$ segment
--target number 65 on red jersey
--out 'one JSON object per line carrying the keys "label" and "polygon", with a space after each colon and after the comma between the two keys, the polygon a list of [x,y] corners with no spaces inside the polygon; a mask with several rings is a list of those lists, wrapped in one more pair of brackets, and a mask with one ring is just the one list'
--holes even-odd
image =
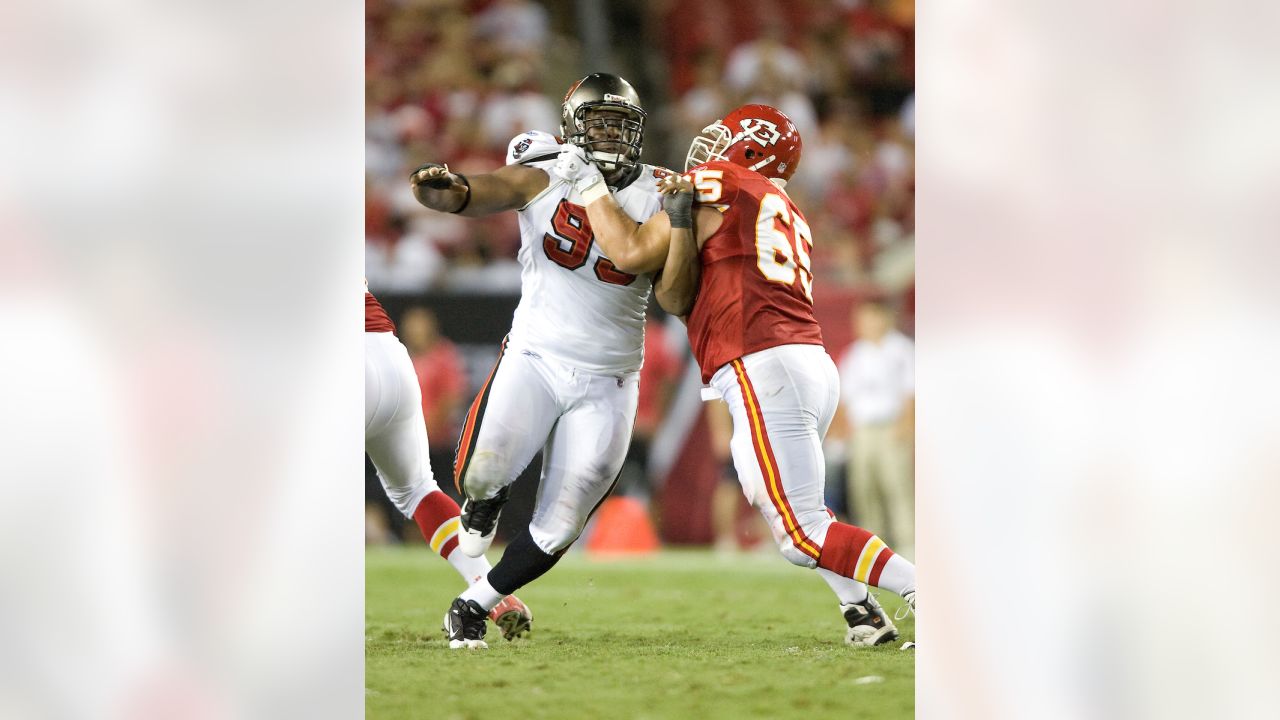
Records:
{"label": "number 65 on red jersey", "polygon": [[698,194],[697,202],[720,210],[724,222],[704,243],[700,253],[702,268],[698,295],[688,320],[689,337],[706,383],[718,368],[739,357],[784,344],[823,344],[820,328],[813,314],[811,257],[813,240],[809,224],[785,192],[763,175],[729,162],[713,161],[689,170]]}

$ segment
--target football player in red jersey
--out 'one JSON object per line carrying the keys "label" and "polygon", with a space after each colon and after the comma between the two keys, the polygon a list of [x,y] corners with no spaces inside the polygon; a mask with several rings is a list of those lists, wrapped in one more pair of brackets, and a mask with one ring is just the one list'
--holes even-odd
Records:
{"label": "football player in red jersey", "polygon": [[[419,384],[406,348],[395,335],[395,327],[383,308],[366,287],[365,299],[366,385],[365,448],[374,465],[387,496],[406,517],[414,520],[429,547],[452,565],[470,585],[482,580],[491,568],[485,557],[472,558],[459,549],[460,508],[453,499],[440,490],[432,471],[428,455],[428,441]],[[508,595],[487,614],[510,641],[530,628],[531,612],[515,595]]]}
{"label": "football player in red jersey", "polygon": [[[684,174],[661,179],[665,210],[638,227],[605,195],[585,206],[598,240],[618,268],[631,273],[661,271],[654,290],[661,307],[686,319],[690,341],[705,382],[728,404],[735,425],[730,447],[745,495],[764,515],[785,558],[802,567],[817,569],[839,598],[850,644],[877,645],[897,638],[896,628],[866,589],[867,583],[899,593],[915,608],[915,567],[868,530],[837,521],[823,503],[825,465],[821,446],[839,401],[838,372],[822,345],[822,334],[812,312],[811,230],[783,188],[800,161],[802,143],[796,128],[784,114],[765,105],[746,105],[706,128],[691,144]],[[555,168],[558,175],[583,187],[600,181],[572,148],[564,149]]]}

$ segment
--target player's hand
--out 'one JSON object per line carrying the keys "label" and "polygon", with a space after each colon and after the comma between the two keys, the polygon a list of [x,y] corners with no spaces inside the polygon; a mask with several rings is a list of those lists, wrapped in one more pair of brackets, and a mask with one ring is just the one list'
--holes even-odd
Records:
{"label": "player's hand", "polygon": [[590,187],[604,182],[601,172],[587,157],[584,150],[580,147],[569,143],[562,145],[556,161],[551,170],[552,176],[561,179],[575,186],[580,193]]}
{"label": "player's hand", "polygon": [[415,186],[424,186],[435,190],[466,189],[466,185],[460,181],[456,175],[450,172],[447,165],[435,163],[427,163],[420,167],[411,174],[411,183]]}
{"label": "player's hand", "polygon": [[687,175],[671,174],[661,178],[658,182],[658,187],[662,197],[663,207],[670,219],[672,227],[686,229],[692,228],[692,206],[694,198],[694,187]]}
{"label": "player's hand", "polygon": [[682,193],[691,195],[694,191],[694,187],[688,176],[682,174],[670,173],[657,180],[657,186],[661,194],[665,196],[678,194]]}
{"label": "player's hand", "polygon": [[556,161],[551,169],[551,175],[570,183],[575,183],[587,168],[594,168],[587,158],[582,148],[569,142],[562,145]]}

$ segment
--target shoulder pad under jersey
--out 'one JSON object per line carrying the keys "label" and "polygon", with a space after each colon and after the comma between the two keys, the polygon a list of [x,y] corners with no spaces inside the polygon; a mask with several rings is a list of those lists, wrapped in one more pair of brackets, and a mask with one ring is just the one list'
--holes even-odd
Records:
{"label": "shoulder pad under jersey", "polygon": [[540,131],[530,131],[517,136],[509,142],[506,160],[506,164],[526,164],[555,158],[560,151],[561,143],[556,136]]}

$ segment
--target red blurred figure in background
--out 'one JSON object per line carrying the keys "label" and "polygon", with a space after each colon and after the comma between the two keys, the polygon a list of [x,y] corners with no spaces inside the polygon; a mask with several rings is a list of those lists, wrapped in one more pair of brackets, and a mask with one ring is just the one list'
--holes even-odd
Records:
{"label": "red blurred figure in background", "polygon": [[468,389],[468,381],[463,360],[455,345],[440,334],[438,321],[432,310],[419,306],[412,306],[404,311],[399,326],[400,337],[408,349],[422,392],[422,406],[434,467],[451,467],[452,457],[441,463],[435,456],[439,453],[452,453],[458,433],[457,419]]}
{"label": "red blurred figure in background", "polygon": [[647,497],[652,493],[653,483],[648,470],[648,457],[652,441],[667,413],[683,369],[682,361],[670,350],[668,333],[663,323],[650,314],[646,320],[644,344],[644,363],[640,372],[639,397],[631,445],[625,462],[644,477],[629,476],[626,485],[620,489],[630,494]]}

